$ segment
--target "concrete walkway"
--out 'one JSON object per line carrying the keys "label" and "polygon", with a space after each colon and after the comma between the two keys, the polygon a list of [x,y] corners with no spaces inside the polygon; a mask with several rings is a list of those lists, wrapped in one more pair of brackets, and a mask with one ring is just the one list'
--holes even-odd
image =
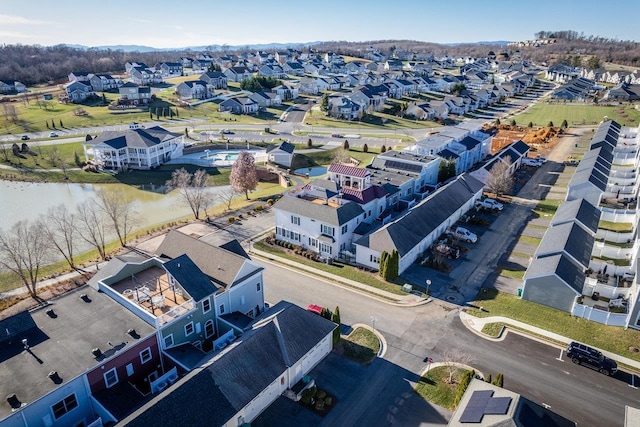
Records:
{"label": "concrete walkway", "polygon": [[[504,339],[509,329],[501,333],[499,337],[491,337],[483,333],[482,330],[486,324],[497,323],[502,323],[513,326],[526,332],[529,332],[534,335],[526,334],[529,338],[543,342],[564,350],[567,346],[560,346],[556,344],[552,344],[546,340],[538,338],[535,336],[545,337],[551,340],[562,343],[567,345],[574,340],[558,334],[512,319],[500,316],[495,316],[482,318],[473,316],[465,312],[460,311],[459,315],[462,322],[469,330],[486,339],[500,341]],[[607,357],[615,360],[623,364],[631,367],[640,370],[640,362],[604,350],[598,349]],[[562,353],[560,353],[559,359],[562,357]]]}

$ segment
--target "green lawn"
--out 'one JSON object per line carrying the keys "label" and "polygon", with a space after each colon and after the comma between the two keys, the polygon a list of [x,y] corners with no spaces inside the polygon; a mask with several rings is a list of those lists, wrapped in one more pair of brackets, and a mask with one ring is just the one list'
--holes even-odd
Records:
{"label": "green lawn", "polygon": [[548,217],[552,217],[562,202],[561,200],[557,200],[547,199],[548,200],[543,200],[538,203],[534,209],[533,212],[539,216]]}
{"label": "green lawn", "polygon": [[633,224],[624,222],[615,222],[600,220],[598,226],[598,228],[605,230],[617,232],[633,232]]}
{"label": "green lawn", "polygon": [[499,272],[498,270],[499,275],[507,277],[514,279],[522,280],[524,276],[525,272],[525,270],[512,270],[504,268],[499,268]]}
{"label": "green lawn", "polygon": [[344,356],[361,364],[368,364],[372,362],[380,349],[380,342],[377,336],[371,331],[365,328],[361,327],[357,328],[347,337],[342,338],[340,344],[342,348]]}
{"label": "green lawn", "polygon": [[539,245],[542,239],[540,238],[522,235],[518,238],[518,242],[526,243],[534,245]]}
{"label": "green lawn", "polygon": [[476,309],[466,309],[469,314],[479,317],[502,316],[523,322],[561,335],[629,358],[640,362],[640,354],[629,351],[630,346],[637,347],[640,340],[640,331],[632,329],[626,329],[619,327],[608,326],[572,316],[568,313],[521,299],[513,295],[499,292],[488,288],[486,292],[482,292],[471,304],[478,307],[483,307],[483,311]]}
{"label": "green lawn", "polygon": [[548,104],[540,102],[530,108],[525,112],[514,117],[518,125],[525,126],[530,122],[537,126],[546,126],[550,120],[557,126],[561,124],[563,120],[567,120],[570,127],[574,122],[580,123],[585,122],[593,122],[598,123],[606,117],[617,121],[624,126],[637,126],[640,120],[640,112],[630,105],[622,106],[606,106],[586,105],[577,103],[557,104]]}
{"label": "green lawn", "polygon": [[254,244],[256,248],[262,251],[276,255],[280,257],[295,261],[298,263],[305,265],[355,281],[399,295],[406,295],[401,289],[401,285],[384,281],[377,278],[380,277],[373,273],[368,273],[351,266],[337,263],[330,265],[309,260],[305,258],[291,254],[286,250],[278,246],[272,246],[259,241]]}
{"label": "green lawn", "polygon": [[449,375],[449,371],[447,367],[443,366],[439,366],[429,370],[424,376],[420,378],[415,390],[417,394],[430,402],[450,410],[455,410],[454,401],[459,382],[464,374],[465,369],[457,369],[454,375],[454,384],[446,384],[442,379],[448,379]]}

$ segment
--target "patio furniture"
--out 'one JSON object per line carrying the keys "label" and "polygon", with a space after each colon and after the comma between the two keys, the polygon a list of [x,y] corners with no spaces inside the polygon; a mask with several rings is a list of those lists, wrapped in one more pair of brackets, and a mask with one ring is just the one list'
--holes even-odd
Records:
{"label": "patio furniture", "polygon": [[161,308],[165,306],[165,297],[162,295],[156,295],[158,296],[153,296],[151,299],[152,304],[156,307]]}

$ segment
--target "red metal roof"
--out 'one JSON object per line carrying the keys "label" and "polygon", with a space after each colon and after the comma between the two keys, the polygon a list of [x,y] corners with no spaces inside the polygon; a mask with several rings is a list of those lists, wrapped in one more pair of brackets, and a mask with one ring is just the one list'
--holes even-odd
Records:
{"label": "red metal roof", "polygon": [[351,166],[340,164],[331,164],[328,171],[331,172],[342,175],[346,175],[356,177],[363,178],[371,174],[367,169]]}

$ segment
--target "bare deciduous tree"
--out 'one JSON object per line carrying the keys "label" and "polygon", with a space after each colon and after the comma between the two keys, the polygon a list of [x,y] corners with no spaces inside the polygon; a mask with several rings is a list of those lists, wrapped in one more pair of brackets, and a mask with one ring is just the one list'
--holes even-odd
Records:
{"label": "bare deciduous tree", "polygon": [[61,162],[59,149],[55,144],[47,153],[47,158],[52,167],[53,168],[57,168],[59,163]]}
{"label": "bare deciduous tree", "polygon": [[192,174],[182,167],[172,173],[172,178],[166,182],[167,187],[171,190],[177,189],[185,204],[187,204],[192,211],[196,219],[199,219],[201,210],[206,214],[206,210],[213,203],[214,197],[207,189],[208,174],[204,169],[200,169]]}
{"label": "bare deciduous tree", "polygon": [[105,215],[96,203],[92,200],[87,200],[78,207],[77,216],[79,236],[85,241],[95,247],[98,251],[101,259],[106,260],[106,234],[108,221]]}
{"label": "bare deciduous tree", "polygon": [[39,224],[22,220],[17,223],[7,232],[0,232],[0,265],[19,276],[28,291],[33,298],[37,299],[37,291],[36,287],[40,268],[45,263],[49,247],[45,235],[41,232]]}
{"label": "bare deciduous tree", "polygon": [[458,369],[462,367],[464,370],[470,364],[473,359],[470,355],[465,353],[462,349],[458,348],[449,348],[444,352],[443,357],[442,363],[446,368],[449,375],[448,382],[449,384],[453,384],[454,380],[453,376]]}
{"label": "bare deciduous tree", "polygon": [[511,190],[513,183],[513,179],[511,171],[512,160],[509,155],[501,161],[497,160],[494,164],[489,173],[485,186],[487,190],[494,193],[498,196],[507,193]]}
{"label": "bare deciduous tree", "polygon": [[351,157],[348,150],[347,150],[343,148],[340,148],[335,150],[332,156],[332,163],[349,163],[351,159]]}
{"label": "bare deciduous tree", "polygon": [[241,194],[232,188],[234,187],[229,187],[229,188],[222,190],[217,193],[216,197],[220,202],[220,203],[224,204],[227,211],[231,210],[231,204],[234,198]]}
{"label": "bare deciduous tree", "polygon": [[134,229],[138,222],[137,213],[134,208],[134,200],[123,191],[119,190],[111,190],[103,189],[97,192],[98,205],[107,216],[112,224],[122,247],[126,246],[127,241],[127,237]]}
{"label": "bare deciduous tree", "polygon": [[76,268],[74,260],[75,250],[75,245],[77,240],[76,219],[76,213],[69,210],[64,204],[61,204],[50,208],[47,212],[46,216],[41,217],[40,222],[43,232],[48,240],[62,255],[72,269]]}

